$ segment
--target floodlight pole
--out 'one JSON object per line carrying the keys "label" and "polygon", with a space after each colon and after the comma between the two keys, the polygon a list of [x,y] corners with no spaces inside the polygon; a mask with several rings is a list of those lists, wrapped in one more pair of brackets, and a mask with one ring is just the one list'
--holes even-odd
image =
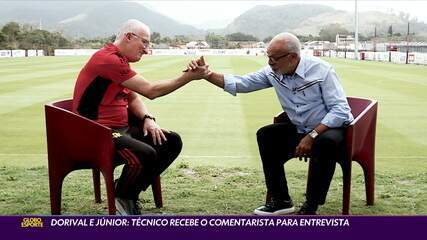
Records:
{"label": "floodlight pole", "polygon": [[359,60],[358,47],[358,15],[357,0],[355,0],[355,52],[354,50],[355,56],[355,60]]}
{"label": "floodlight pole", "polygon": [[409,29],[410,31],[409,26],[409,20],[408,22],[407,30],[406,43],[406,64],[408,64],[409,52]]}

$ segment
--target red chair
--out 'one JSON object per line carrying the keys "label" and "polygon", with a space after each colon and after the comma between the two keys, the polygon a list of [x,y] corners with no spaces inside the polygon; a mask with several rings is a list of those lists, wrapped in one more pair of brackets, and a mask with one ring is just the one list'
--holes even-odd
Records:
{"label": "red chair", "polygon": [[[95,202],[101,203],[100,184],[100,172],[103,174],[106,186],[109,214],[114,216],[116,213],[114,194],[114,178],[113,174],[115,166],[113,162],[114,156],[114,145],[112,141],[112,131],[111,129],[72,112],[72,100],[68,99],[47,104],[45,106],[46,127],[48,156],[49,180],[51,208],[51,213],[57,215],[61,214],[61,201],[62,183],[67,174],[75,170],[84,169],[92,169],[93,173],[93,180],[95,196]],[[160,181],[160,177],[156,177],[152,185],[155,204],[158,208],[163,207]]]}
{"label": "red chair", "polygon": [[[353,97],[347,97],[354,119],[346,130],[346,159],[340,163],[343,173],[343,204],[342,215],[348,215],[350,211],[350,201],[351,179],[352,161],[359,163],[362,168],[364,173],[367,205],[374,205],[375,173],[375,141],[377,112],[377,101],[363,98]],[[274,123],[278,123],[288,121],[286,113],[282,112],[274,118]],[[308,178],[310,178],[312,166],[310,161],[308,173]],[[266,201],[270,201],[270,194],[267,193]]]}

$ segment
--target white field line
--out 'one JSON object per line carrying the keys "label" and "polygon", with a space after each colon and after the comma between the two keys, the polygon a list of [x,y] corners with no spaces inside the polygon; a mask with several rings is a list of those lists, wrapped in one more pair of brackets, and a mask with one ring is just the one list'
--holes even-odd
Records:
{"label": "white field line", "polygon": [[[178,157],[185,158],[220,158],[233,159],[254,158],[259,158],[259,156],[243,156],[223,155],[181,155]],[[380,159],[427,159],[427,156],[423,156],[423,155],[418,156],[414,155],[415,156],[378,156],[375,158]],[[48,155],[46,154],[41,154],[33,153],[21,154],[15,153],[17,154],[11,153],[0,153],[0,157],[4,156],[5,157],[21,156],[26,157],[45,157]]]}

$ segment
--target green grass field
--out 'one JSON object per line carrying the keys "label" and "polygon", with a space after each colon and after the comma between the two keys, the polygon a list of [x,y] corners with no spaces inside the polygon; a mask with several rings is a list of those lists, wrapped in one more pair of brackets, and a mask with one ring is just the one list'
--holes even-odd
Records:
{"label": "green grass field", "polygon": [[[273,89],[268,89],[235,97],[200,79],[169,95],[152,101],[144,99],[160,126],[179,132],[184,140],[184,150],[171,168],[163,176],[163,185],[165,208],[153,209],[151,193],[141,195],[145,203],[143,212],[149,214],[250,214],[252,210],[263,202],[265,189],[255,136],[256,129],[272,122],[272,116],[281,110]],[[357,62],[349,60],[325,58],[337,69],[347,95],[373,98],[379,101],[376,158],[376,205],[365,207],[363,177],[359,166],[353,164],[352,203],[352,213],[359,215],[404,215],[427,214],[427,82],[427,67],[371,62]],[[40,58],[0,59],[0,214],[50,214],[44,115],[44,104],[50,101],[71,97],[76,76],[88,57],[42,57]],[[63,194],[63,214],[106,214],[105,204],[93,204],[90,171],[77,171],[65,179]],[[133,65],[134,69],[152,81],[175,77],[189,61],[189,57],[161,56],[144,58],[142,62]],[[205,58],[215,72],[242,74],[256,70],[265,65],[265,57],[219,57],[209,56]],[[285,164],[289,175],[289,187],[295,202],[299,205],[303,200],[307,164],[296,160]],[[341,171],[338,166],[325,206],[318,213],[332,215],[341,213]]]}

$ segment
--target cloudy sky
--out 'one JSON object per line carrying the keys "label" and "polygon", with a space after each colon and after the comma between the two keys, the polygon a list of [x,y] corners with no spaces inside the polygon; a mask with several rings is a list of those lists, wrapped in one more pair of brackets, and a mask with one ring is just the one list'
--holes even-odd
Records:
{"label": "cloudy sky", "polygon": [[[354,11],[355,4],[354,0],[316,1],[289,1],[285,0],[279,1],[228,1],[222,0],[210,1],[206,0],[198,1],[184,1],[176,0],[174,1],[139,1],[140,3],[166,15],[183,23],[190,24],[199,27],[205,26],[207,28],[216,27],[220,28],[231,22],[237,16],[249,9],[257,5],[279,5],[299,3],[302,4],[314,4],[312,3],[327,5],[339,10]],[[423,1],[418,0],[406,1],[386,1],[364,0],[358,0],[358,7],[359,11],[363,11],[376,10],[390,13],[391,12],[398,13],[402,11],[410,14],[411,17],[415,17],[427,23],[427,16],[426,12],[427,6],[427,0]]]}

